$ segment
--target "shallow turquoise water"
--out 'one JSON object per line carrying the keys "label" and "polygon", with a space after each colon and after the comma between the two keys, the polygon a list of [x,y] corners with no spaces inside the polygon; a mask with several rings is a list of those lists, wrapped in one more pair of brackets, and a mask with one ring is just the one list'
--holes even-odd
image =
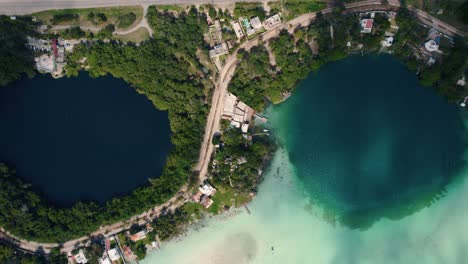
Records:
{"label": "shallow turquoise water", "polygon": [[[297,147],[289,141],[299,129],[283,125],[293,121],[283,119],[292,117],[299,109],[286,105],[308,99],[304,92],[299,88],[285,105],[273,108],[270,113],[270,123],[282,144],[265,175],[265,180],[261,183],[257,197],[249,205],[251,215],[241,208],[227,214],[207,219],[190,228],[187,235],[164,244],[161,250],[150,254],[142,263],[221,264],[247,263],[270,264],[306,264],[310,263],[325,264],[464,264],[468,258],[468,212],[465,207],[468,196],[468,170],[449,166],[448,171],[454,174],[436,177],[435,173],[422,169],[436,180],[427,178],[427,182],[417,174],[414,184],[402,184],[407,195],[411,200],[411,206],[403,207],[393,202],[395,210],[373,210],[375,218],[367,216],[362,221],[371,219],[372,224],[363,229],[350,228],[335,219],[337,207],[348,209],[368,205],[347,192],[337,198],[324,192],[313,194],[307,178],[317,176],[300,174],[297,161],[304,160],[309,153],[303,151],[300,158],[294,152]],[[435,129],[453,136],[455,141],[463,145],[457,134],[465,125],[460,122],[457,109],[435,96],[430,89],[414,86],[412,93],[420,94],[420,99],[424,98],[427,105],[421,103],[427,112],[432,114],[435,107],[439,111],[438,119],[431,119],[435,124],[453,126],[456,132],[452,134],[441,128]],[[435,147],[420,146],[427,151],[443,152],[446,146],[438,146],[439,142],[426,142],[425,138],[434,135],[421,132],[421,136],[406,144],[423,142]],[[316,184],[321,184],[334,195],[350,186],[333,189],[326,179],[316,179]],[[374,155],[368,154],[369,159],[381,160],[383,149],[391,150],[387,141],[384,148],[378,144]],[[383,135],[382,139],[395,138],[393,134],[373,131],[373,142]],[[457,160],[463,160],[463,147],[453,146],[456,151],[453,157]],[[414,123],[427,118],[421,111],[418,115],[409,115]],[[390,58],[383,58],[390,63],[384,67],[403,67]],[[431,168],[448,169],[439,163],[426,165]],[[445,184],[447,193],[434,197]],[[423,152],[420,160],[437,154]],[[365,196],[375,198],[381,196],[369,191]],[[379,163],[379,167],[372,168],[376,173],[386,167]],[[382,58],[362,58],[369,63]],[[375,203],[380,204],[389,205],[384,198]],[[385,181],[392,182],[396,179],[382,177]],[[404,130],[402,137],[414,131]],[[415,151],[412,156],[404,153],[404,157],[413,158]],[[382,128],[390,129],[385,121]],[[359,157],[354,154],[351,158],[356,161]],[[424,192],[425,186],[429,186],[429,192]],[[302,120],[304,124],[315,120]],[[369,186],[352,185],[361,188]],[[347,195],[354,199],[346,200]],[[322,99],[314,102],[326,102]],[[396,211],[395,215],[387,213]],[[332,113],[322,113],[328,116]],[[452,153],[448,147],[447,153]]]}
{"label": "shallow turquoise water", "polygon": [[[271,125],[289,151],[289,157],[304,188],[314,201],[333,211],[342,222],[352,227],[367,227],[380,216],[389,216],[396,217],[410,213],[406,208],[407,204],[422,196],[429,197],[441,191],[453,178],[464,164],[463,157],[465,146],[461,119],[456,105],[451,105],[429,88],[418,85],[416,77],[394,58],[389,56],[361,56],[328,65],[302,82],[288,101],[270,109]],[[400,210],[401,204],[405,210]]]}

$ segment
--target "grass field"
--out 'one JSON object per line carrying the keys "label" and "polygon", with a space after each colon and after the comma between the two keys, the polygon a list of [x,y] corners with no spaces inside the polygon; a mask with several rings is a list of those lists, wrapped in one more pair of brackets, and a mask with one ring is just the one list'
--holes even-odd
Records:
{"label": "grass field", "polygon": [[185,10],[186,8],[186,6],[180,5],[156,5],[156,7],[158,10],[162,10],[164,11],[166,10],[179,12],[179,13]]}
{"label": "grass field", "polygon": [[143,41],[149,38],[149,33],[146,28],[141,27],[141,28],[138,29],[128,34],[124,35],[114,35],[115,38],[125,42],[131,42],[138,43]]}
{"label": "grass field", "polygon": [[[52,25],[51,19],[56,15],[65,14],[74,14],[78,15],[78,20],[66,21],[58,24],[69,24],[78,25],[82,27],[90,27],[95,26],[104,27],[109,24],[117,25],[119,16],[132,12],[136,15],[136,19],[133,24],[125,28],[118,28],[123,29],[130,28],[141,21],[143,14],[143,8],[140,6],[129,6],[125,7],[120,7],[98,8],[74,9],[48,10],[32,14],[45,25]],[[88,20],[88,14],[92,12],[96,14],[97,13],[104,13],[108,20],[97,25]]]}
{"label": "grass field", "polygon": [[283,9],[285,14],[283,16],[288,20],[289,20],[299,15],[300,15],[311,12],[316,12],[321,10],[325,8],[327,4],[323,1],[309,0],[311,1],[301,0],[283,0]]}

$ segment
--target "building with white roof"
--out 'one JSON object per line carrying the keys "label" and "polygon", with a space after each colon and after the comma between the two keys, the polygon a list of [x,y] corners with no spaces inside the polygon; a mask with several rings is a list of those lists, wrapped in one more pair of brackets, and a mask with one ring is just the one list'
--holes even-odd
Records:
{"label": "building with white roof", "polygon": [[392,37],[394,36],[386,36],[382,42],[382,46],[387,47],[389,47],[393,45],[394,38]]}
{"label": "building with white roof", "polygon": [[78,253],[79,254],[74,255],[73,257],[76,263],[80,264],[84,264],[88,263],[88,261],[85,255],[84,254],[83,250],[80,249]]}
{"label": "building with white roof", "polygon": [[214,195],[214,194],[216,191],[216,189],[209,184],[207,183],[206,182],[203,186],[199,187],[199,191],[203,194],[209,196]]}
{"label": "building with white roof", "polygon": [[255,17],[251,19],[250,18],[250,23],[251,27],[255,30],[258,30],[262,28],[262,24],[259,18],[260,17]]}
{"label": "building with white roof", "polygon": [[120,259],[120,255],[116,248],[112,248],[114,249],[111,249],[107,252],[109,256],[111,261],[116,261]]}
{"label": "building with white roof", "polygon": [[267,30],[268,30],[277,25],[281,23],[281,19],[279,15],[280,14],[276,14],[266,19],[263,23],[264,28]]}
{"label": "building with white roof", "polygon": [[226,94],[224,102],[223,114],[223,118],[227,119],[231,119],[233,117],[237,100],[237,97],[231,93],[227,93],[229,94]]}
{"label": "building with white roof", "polygon": [[226,43],[224,42],[222,43],[217,45],[213,47],[214,48],[210,50],[209,53],[210,58],[214,58],[219,57],[219,56],[228,54],[228,48]]}
{"label": "building with white roof", "polygon": [[245,124],[242,124],[241,130],[243,133],[247,133],[248,132],[249,124],[243,123]]}
{"label": "building with white roof", "polygon": [[240,24],[237,22],[231,22],[231,24],[236,35],[239,40],[243,38],[244,37],[244,33],[241,28]]}
{"label": "building with white roof", "polygon": [[439,50],[440,38],[441,37],[437,37],[434,39],[432,39],[426,42],[424,45],[427,51],[432,52],[437,51]]}

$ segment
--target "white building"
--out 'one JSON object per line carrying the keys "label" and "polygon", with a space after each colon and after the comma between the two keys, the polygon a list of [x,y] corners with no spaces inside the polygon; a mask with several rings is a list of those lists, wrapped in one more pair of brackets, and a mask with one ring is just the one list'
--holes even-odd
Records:
{"label": "white building", "polygon": [[86,264],[88,261],[84,254],[83,250],[80,249],[78,253],[79,254],[74,255],[73,257],[76,262],[76,263],[81,264]]}
{"label": "white building", "polygon": [[35,58],[36,65],[36,69],[41,72],[44,72],[51,73],[55,71],[55,64],[53,56],[45,54]]}
{"label": "white building", "polygon": [[210,58],[214,58],[219,57],[219,56],[228,54],[228,48],[226,43],[224,42],[222,43],[217,45],[213,47],[214,48],[210,50],[209,53]]}
{"label": "white building", "polygon": [[111,261],[116,261],[120,259],[120,255],[117,250],[118,249],[115,248],[111,249],[107,252],[109,256]]}
{"label": "white building", "polygon": [[245,124],[242,124],[241,130],[243,133],[247,133],[248,132],[249,124],[243,123]]}
{"label": "white building", "polygon": [[425,43],[425,47],[427,51],[431,52],[438,51],[439,49],[439,45],[437,41],[432,39],[430,40]]}
{"label": "white building", "polygon": [[199,187],[199,191],[203,194],[209,196],[214,195],[214,194],[216,191],[216,189],[209,184],[207,183],[206,182],[203,186]]}
{"label": "white building", "polygon": [[391,36],[386,36],[382,42],[382,46],[387,47],[389,47],[393,45],[394,38]]}
{"label": "white building", "polygon": [[255,17],[250,20],[250,24],[253,29],[256,30],[256,31],[261,29],[262,28],[262,24],[259,18],[260,17]]}
{"label": "white building", "polygon": [[276,14],[271,17],[267,18],[263,23],[264,28],[267,30],[268,30],[277,25],[281,23],[281,19],[279,15],[280,14]]}
{"label": "white building", "polygon": [[239,40],[243,38],[244,37],[244,33],[241,28],[240,24],[237,22],[231,22],[231,24],[233,27],[233,29],[236,35]]}

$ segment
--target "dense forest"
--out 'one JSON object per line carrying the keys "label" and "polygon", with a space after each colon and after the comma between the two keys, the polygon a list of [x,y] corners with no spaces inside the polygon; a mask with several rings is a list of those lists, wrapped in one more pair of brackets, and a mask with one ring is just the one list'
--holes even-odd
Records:
{"label": "dense forest", "polygon": [[245,138],[240,130],[235,128],[227,128],[223,133],[219,140],[219,146],[212,160],[216,161],[216,166],[210,168],[210,174],[212,175],[215,186],[234,189],[237,193],[248,193],[255,192],[260,176],[259,170],[263,169],[265,163],[270,159],[274,149],[274,145],[266,133],[262,133],[262,129],[258,128],[257,135],[253,137],[251,141]]}
{"label": "dense forest", "polygon": [[26,18],[19,18],[15,20],[12,20],[8,17],[4,16],[0,16],[0,87],[4,86],[13,81],[18,79],[23,75],[34,76],[34,63],[33,56],[29,49],[25,46],[26,40],[26,36],[34,35],[34,28]]}
{"label": "dense forest", "polygon": [[278,38],[270,41],[271,48],[276,58],[276,66],[270,66],[268,51],[264,46],[254,47],[250,52],[240,51],[241,61],[231,82],[229,89],[241,99],[258,111],[262,111],[266,103],[265,98],[274,103],[278,103],[283,99],[284,95],[291,91],[298,80],[305,78],[311,69],[312,59],[312,54],[308,44],[302,39],[295,44],[294,38],[284,29],[280,34]]}
{"label": "dense forest", "polygon": [[[124,79],[140,92],[146,95],[159,109],[168,111],[172,133],[171,141],[175,147],[168,157],[166,166],[161,176],[152,180],[151,185],[135,190],[131,195],[114,198],[103,207],[91,202],[79,202],[71,208],[57,208],[44,201],[25,184],[14,176],[15,170],[4,165],[0,166],[0,185],[3,189],[0,193],[0,225],[18,236],[39,241],[64,241],[90,233],[100,226],[129,218],[165,201],[175,194],[191,175],[193,166],[197,160],[208,109],[204,92],[210,83],[202,71],[195,54],[197,49],[204,47],[203,33],[207,24],[194,8],[188,13],[180,13],[176,19],[172,14],[159,12],[151,7],[148,14],[149,23],[156,32],[154,38],[142,44],[138,47],[113,43],[104,44],[99,42],[77,47],[75,51],[68,59],[69,64],[67,70],[68,75],[77,75],[84,65],[91,75],[96,77],[108,74]],[[83,65],[81,58],[87,58]]]}

